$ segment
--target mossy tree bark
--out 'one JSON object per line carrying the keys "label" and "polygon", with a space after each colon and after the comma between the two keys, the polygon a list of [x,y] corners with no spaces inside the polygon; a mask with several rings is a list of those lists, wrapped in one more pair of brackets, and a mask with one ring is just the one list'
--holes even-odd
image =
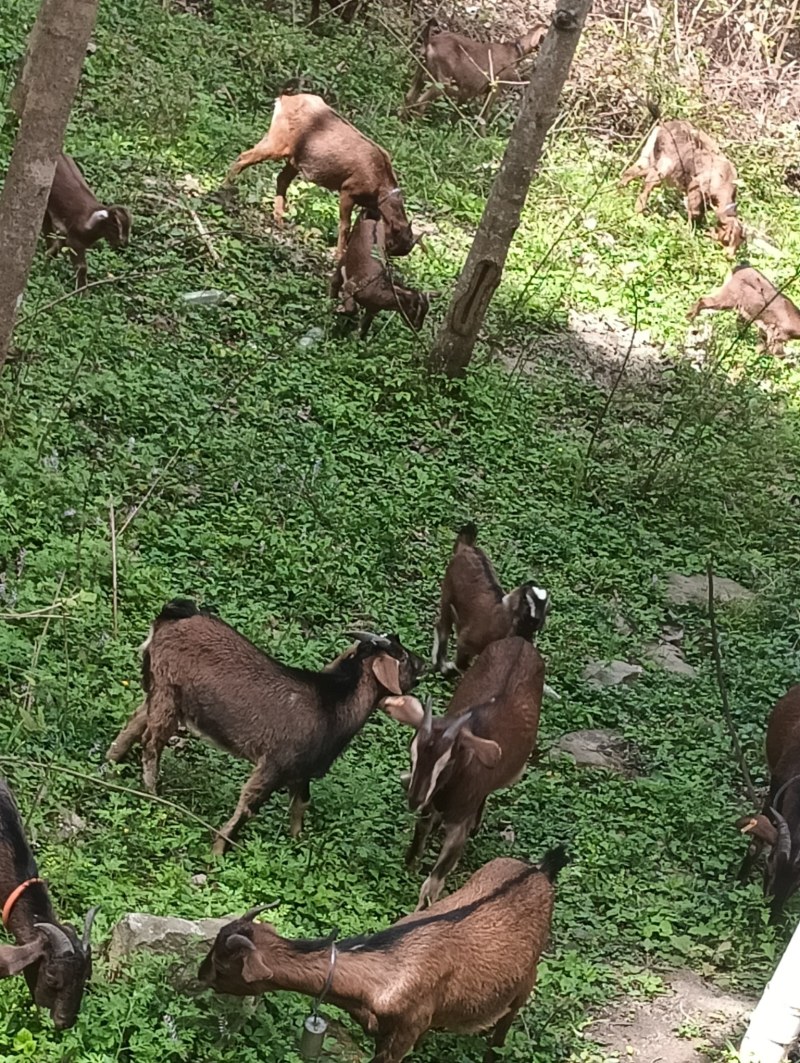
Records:
{"label": "mossy tree bark", "polygon": [[547,133],[556,117],[560,95],[567,78],[582,29],[592,0],[558,0],[549,31],[543,41],[498,173],[494,181],[472,246],[458,281],[444,321],[437,334],[429,359],[430,368],[453,377],[463,376],[470,361],[489,304],[500,282],[510,244],[517,229],[530,185],[540,158]]}
{"label": "mossy tree bark", "polygon": [[19,305],[27,280],[44,214],[58,156],[62,149],[64,133],[78,84],[87,47],[96,20],[97,0],[42,0],[30,38],[22,71],[13,92],[12,106],[21,120],[0,200],[0,371],[7,356]]}

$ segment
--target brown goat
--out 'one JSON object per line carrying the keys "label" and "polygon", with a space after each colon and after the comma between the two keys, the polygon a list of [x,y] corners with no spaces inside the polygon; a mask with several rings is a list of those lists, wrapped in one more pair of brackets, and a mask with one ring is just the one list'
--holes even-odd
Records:
{"label": "brown goat", "polygon": [[692,321],[701,310],[735,310],[745,325],[754,324],[762,336],[767,350],[778,356],[784,356],[784,345],[787,341],[800,339],[800,310],[761,273],[745,262],[736,266],[720,288],[696,301],[687,313],[687,318]]}
{"label": "brown goat", "polygon": [[[519,635],[532,641],[543,628],[551,605],[546,591],[529,582],[506,594],[502,591],[494,570],[486,554],[476,545],[477,527],[471,522],[459,531],[441,588],[440,614],[435,631],[432,658],[433,667],[443,675],[464,672],[471,662],[489,643],[510,635]],[[457,649],[455,665],[447,663],[449,638],[454,622],[457,630]]]}
{"label": "brown goat", "polygon": [[241,170],[264,161],[286,160],[277,180],[273,219],[282,226],[288,187],[298,175],[324,188],[340,193],[340,215],[337,256],[343,256],[349,234],[353,209],[357,205],[380,215],[386,225],[386,240],[389,253],[398,256],[408,254],[414,245],[414,237],[404,209],[403,198],[387,152],[365,136],[326,104],[321,97],[311,94],[281,95],[277,100],[269,131],[254,147],[242,153],[230,167],[223,186],[230,186]]}
{"label": "brown goat", "polygon": [[761,814],[744,817],[737,822],[737,827],[752,840],[739,872],[740,879],[746,879],[765,845],[771,847],[764,878],[764,893],[771,898],[771,923],[778,920],[787,901],[800,887],[800,684],[796,684],[776,702],[769,717],[766,736],[766,754],[770,775],[769,794]]}
{"label": "brown goat", "polygon": [[137,741],[141,741],[144,787],[154,794],[162,750],[182,723],[228,752],[254,763],[255,769],[243,788],[235,812],[217,835],[212,852],[222,855],[243,826],[274,791],[288,786],[291,796],[291,835],[299,835],[310,799],[310,779],[324,776],[386,694],[399,694],[410,689],[423,670],[423,662],[404,648],[396,637],[356,633],[357,643],[320,672],[288,667],[268,656],[220,619],[198,609],[195,603],[177,598],[165,607],[155,621],[143,649],[143,684],[147,697],[106,753],[107,760],[118,762]]}
{"label": "brown goat", "polygon": [[54,257],[66,246],[72,256],[76,279],[76,291],[86,287],[87,277],[86,251],[103,238],[113,247],[124,247],[128,244],[131,225],[131,214],[126,208],[118,205],[103,206],[90,189],[80,169],[70,156],[62,154],[58,160],[45,212],[42,230],[49,255]]}
{"label": "brown goat", "polygon": [[486,44],[456,33],[434,31],[438,25],[433,18],[426,25],[423,40],[423,59],[417,70],[411,87],[405,99],[400,115],[407,117],[413,112],[422,114],[433,100],[444,94],[461,104],[480,95],[486,96],[483,112],[484,117],[488,116],[503,82],[520,82],[517,64],[537,47],[547,32],[548,27],[540,23],[513,41]]}
{"label": "brown goat", "polygon": [[744,241],[744,229],[737,215],[736,198],[737,172],[712,138],[686,121],[674,120],[655,126],[636,163],[625,171],[620,182],[621,187],[638,178],[644,178],[644,185],[634,205],[637,213],[644,211],[650,194],[655,187],[663,183],[684,193],[689,219],[693,224],[701,221],[709,207],[716,211],[717,225],[711,236],[721,243],[732,257]]}
{"label": "brown goat", "polygon": [[60,1030],[72,1027],[77,1019],[86,983],[91,975],[92,964],[90,940],[91,928],[97,909],[93,908],[87,913],[81,939],[70,925],[59,922],[55,915],[47,886],[39,874],[36,862],[26,839],[20,815],[10,790],[5,782],[0,779],[0,905],[2,909],[2,924],[15,938],[17,945],[0,945],[0,979],[23,972],[32,998],[36,1004],[49,1010],[55,1027]]}
{"label": "brown goat", "polygon": [[374,935],[341,940],[293,940],[280,937],[271,925],[252,922],[258,908],[223,928],[199,970],[199,979],[219,993],[246,996],[285,989],[317,997],[324,991],[329,1002],[349,1013],[377,1041],[373,1063],[400,1063],[429,1028],[473,1034],[492,1027],[484,1062],[493,1063],[515,1017],[534,987],[539,959],[548,942],[554,898],[554,880],[568,859],[561,845],[547,853],[538,866],[513,858],[498,858],[483,866],[458,890],[422,914],[409,915]]}
{"label": "brown goat", "polygon": [[496,790],[514,785],[521,777],[536,740],[544,683],[544,664],[538,651],[519,635],[493,642],[482,652],[458,686],[444,716],[433,719],[429,700],[425,710],[414,697],[388,697],[382,707],[398,720],[418,729],[411,745],[411,776],[408,788],[409,808],[419,812],[414,837],[405,857],[409,866],[422,856],[431,829],[441,824],[444,828],[444,839],[440,854],[419,895],[419,909],[438,898],[446,876],[458,863],[469,835],[478,830],[487,796]]}
{"label": "brown goat", "polygon": [[352,318],[357,316],[359,306],[366,310],[359,330],[361,339],[365,337],[374,319],[381,310],[397,311],[412,330],[419,331],[425,321],[434,292],[423,292],[406,287],[392,277],[387,254],[385,226],[382,220],[369,217],[362,213],[356,222],[349,240],[345,254],[335,270],[330,287],[331,297],[341,299],[341,312]]}

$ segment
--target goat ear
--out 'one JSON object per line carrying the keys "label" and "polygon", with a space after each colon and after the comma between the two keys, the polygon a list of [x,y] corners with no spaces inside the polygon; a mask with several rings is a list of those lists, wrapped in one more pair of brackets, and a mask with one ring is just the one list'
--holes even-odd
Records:
{"label": "goat ear", "polygon": [[88,223],[90,227],[101,221],[107,220],[109,216],[109,211],[105,209],[101,209],[93,212],[90,217]]}
{"label": "goat ear", "polygon": [[0,978],[12,976],[17,974],[41,957],[45,948],[44,943],[40,938],[32,942],[19,946],[0,946]]}
{"label": "goat ear", "polygon": [[460,733],[460,739],[463,747],[469,751],[484,767],[493,768],[497,765],[502,755],[502,749],[496,741],[476,737],[468,727],[464,727]]}
{"label": "goat ear", "polygon": [[380,707],[391,717],[399,723],[406,724],[418,730],[426,714],[420,701],[413,696],[387,697],[380,703]]}
{"label": "goat ear", "polygon": [[399,663],[396,659],[385,654],[380,654],[374,658],[372,664],[373,674],[380,684],[392,694],[399,696],[403,693],[400,686],[399,673]]}
{"label": "goat ear", "polygon": [[243,959],[242,970],[242,974],[245,981],[249,983],[256,983],[266,981],[272,981],[274,977],[274,972],[266,963],[260,951],[256,949],[252,951],[248,951]]}

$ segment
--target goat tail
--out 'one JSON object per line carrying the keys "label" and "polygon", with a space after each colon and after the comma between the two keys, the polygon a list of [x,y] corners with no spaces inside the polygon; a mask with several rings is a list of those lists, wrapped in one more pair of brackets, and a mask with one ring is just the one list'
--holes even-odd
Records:
{"label": "goat tail", "polygon": [[456,547],[460,544],[470,546],[474,546],[476,542],[478,533],[477,526],[472,522],[468,522],[458,531],[456,541]]}
{"label": "goat tail", "polygon": [[539,869],[544,873],[551,883],[554,882],[559,872],[570,860],[564,844],[560,844],[546,853],[539,864]]}

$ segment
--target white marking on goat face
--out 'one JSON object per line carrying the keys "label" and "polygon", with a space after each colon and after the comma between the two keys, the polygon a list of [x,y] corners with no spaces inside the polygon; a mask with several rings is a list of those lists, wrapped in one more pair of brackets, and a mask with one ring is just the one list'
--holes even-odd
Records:
{"label": "white marking on goat face", "polygon": [[443,771],[452,759],[454,750],[452,742],[436,761],[432,770],[426,794],[421,807],[426,807],[431,800],[435,792],[438,781]]}
{"label": "white marking on goat face", "polygon": [[436,629],[434,633],[434,638],[431,657],[432,664],[436,665],[439,657],[440,641],[438,629]]}

